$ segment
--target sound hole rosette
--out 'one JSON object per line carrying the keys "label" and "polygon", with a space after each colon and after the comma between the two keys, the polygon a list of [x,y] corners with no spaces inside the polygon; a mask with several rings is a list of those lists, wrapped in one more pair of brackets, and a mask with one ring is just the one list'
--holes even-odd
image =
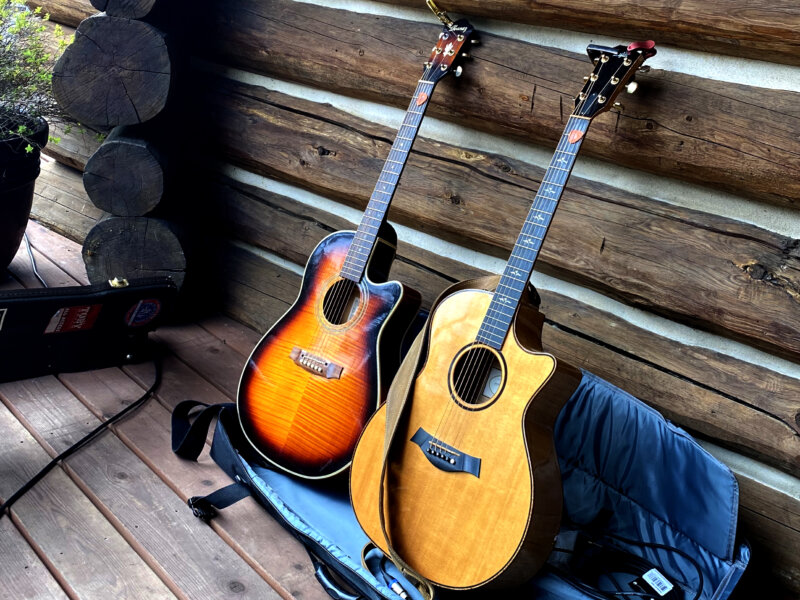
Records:
{"label": "sound hole rosette", "polygon": [[320,324],[327,329],[338,330],[346,329],[353,326],[363,315],[366,309],[368,297],[368,290],[360,283],[339,276],[335,276],[325,281],[322,287],[323,291],[318,297],[316,309]]}
{"label": "sound hole rosette", "polygon": [[495,402],[503,392],[507,378],[507,367],[504,358],[500,352],[490,346],[475,342],[461,348],[452,361],[448,373],[448,385],[451,396],[454,402],[463,408],[473,411],[487,408]]}

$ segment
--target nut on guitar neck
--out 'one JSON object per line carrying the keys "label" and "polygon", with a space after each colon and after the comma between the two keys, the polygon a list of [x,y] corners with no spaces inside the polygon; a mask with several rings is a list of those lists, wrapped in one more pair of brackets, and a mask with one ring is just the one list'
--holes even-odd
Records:
{"label": "nut on guitar neck", "polygon": [[300,367],[314,374],[330,379],[340,379],[343,369],[343,367],[316,355],[310,353],[295,346],[290,353],[290,358]]}

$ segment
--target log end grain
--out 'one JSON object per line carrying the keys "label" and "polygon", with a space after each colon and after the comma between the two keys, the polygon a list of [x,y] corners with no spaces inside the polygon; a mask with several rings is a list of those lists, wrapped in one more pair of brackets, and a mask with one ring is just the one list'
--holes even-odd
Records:
{"label": "log end grain", "polygon": [[116,277],[133,278],[159,276],[170,276],[180,288],[185,279],[186,259],[183,248],[173,228],[166,221],[141,217],[110,217],[99,222],[94,226],[85,239],[82,252],[89,279],[92,283],[99,283]]}
{"label": "log end grain", "polygon": [[89,159],[84,170],[83,180],[86,191],[95,206],[116,216],[142,216],[153,210],[161,201],[164,191],[164,170],[160,156],[152,145],[142,140],[127,138],[119,138],[105,142]]}
{"label": "log end grain", "polygon": [[67,49],[55,66],[53,76],[53,90],[58,103],[77,121],[89,125],[109,127],[142,123],[156,116],[165,107],[170,87],[172,69],[164,34],[147,23],[97,14],[83,21],[76,31],[75,40]]}

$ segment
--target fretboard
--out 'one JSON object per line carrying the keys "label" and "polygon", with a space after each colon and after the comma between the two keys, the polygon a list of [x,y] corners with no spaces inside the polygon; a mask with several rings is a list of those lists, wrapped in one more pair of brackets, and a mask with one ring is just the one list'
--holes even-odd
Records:
{"label": "fretboard", "polygon": [[417,87],[371,196],[340,273],[342,277],[357,282],[361,280],[376,240],[378,232],[385,220],[389,205],[393,197],[432,93],[435,83],[426,79],[427,69]]}
{"label": "fretboard", "polygon": [[550,164],[543,178],[533,203],[512,252],[481,326],[477,340],[498,350],[503,344],[530,276],[561,196],[571,173],[578,152],[591,120],[584,117],[571,116]]}

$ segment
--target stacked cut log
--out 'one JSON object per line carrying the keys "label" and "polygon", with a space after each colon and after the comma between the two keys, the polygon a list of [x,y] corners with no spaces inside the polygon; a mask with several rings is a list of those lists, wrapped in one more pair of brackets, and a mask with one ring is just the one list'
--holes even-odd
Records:
{"label": "stacked cut log", "polygon": [[[573,175],[536,268],[556,278],[623,302],[625,314],[541,288],[545,348],[629,391],[702,440],[724,448],[740,484],[740,533],[752,543],[754,557],[741,593],[781,599],[800,592],[800,380],[784,367],[770,368],[769,357],[800,363],[800,242],[724,213],[728,208],[695,210],[626,191],[623,183],[602,184]],[[428,19],[408,20],[285,0],[244,0],[234,3],[203,1],[190,11],[198,32],[193,55],[214,65],[193,74],[196,104],[213,153],[236,178],[215,175],[207,185],[230,243],[224,253],[226,312],[263,333],[296,298],[301,269],[313,247],[332,230],[354,227],[383,165],[395,130],[358,116],[375,114],[376,105],[404,109],[439,28]],[[484,32],[460,80],[443,80],[432,97],[428,115],[470,129],[473,139],[499,151],[490,152],[423,135],[415,144],[388,218],[397,224],[504,261],[544,172],[495,140],[539,144],[549,156],[568,116],[576,88],[590,69],[586,57]],[[800,196],[800,115],[797,93],[720,81],[659,69],[657,56],[650,74],[639,76],[639,93],[622,99],[625,111],[596,118],[581,155],[618,166],[731,194],[761,210],[796,218]],[[581,0],[530,3],[524,0],[449,0],[444,8],[470,15],[620,37],[618,42],[650,38],[684,48],[790,65],[800,65],[800,8],[761,1],[685,3],[676,8],[646,0],[631,17],[630,1],[614,0],[599,5]],[[485,272],[437,249],[405,242],[402,235],[392,275],[421,291],[428,305],[449,283]],[[695,332],[732,340],[765,353],[759,364],[720,343],[716,350],[694,341]],[[649,320],[682,326],[684,337],[662,334],[628,318],[628,307],[638,308]],[[380,0],[372,12],[392,12],[395,5],[422,6],[417,0]],[[334,108],[325,98],[347,97]],[[209,69],[227,74],[210,78]]]}
{"label": "stacked cut log", "polygon": [[77,26],[74,43],[68,47],[54,68],[53,90],[60,105],[79,122],[101,129],[113,128],[103,144],[82,164],[85,190],[94,205],[110,215],[92,229],[84,242],[83,255],[90,281],[98,282],[121,276],[131,278],[158,275],[170,276],[180,287],[184,278],[186,259],[174,225],[154,216],[161,216],[168,176],[167,160],[159,144],[163,146],[165,114],[173,78],[173,65],[165,34],[153,24],[138,19],[152,15],[156,0],[145,2],[95,1],[95,7],[106,12],[87,17]]}

